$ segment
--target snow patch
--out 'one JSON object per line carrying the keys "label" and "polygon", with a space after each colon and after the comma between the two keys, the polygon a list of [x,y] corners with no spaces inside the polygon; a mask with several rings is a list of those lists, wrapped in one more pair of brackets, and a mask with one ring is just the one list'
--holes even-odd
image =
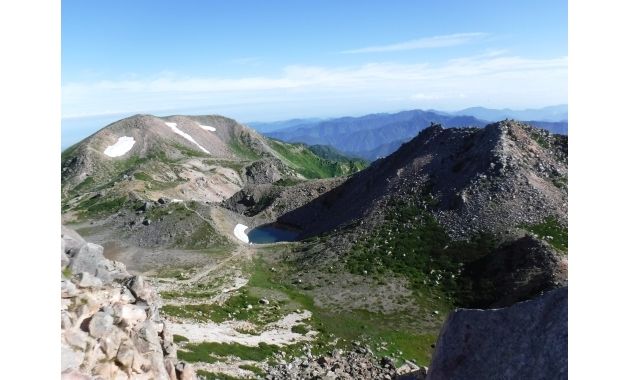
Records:
{"label": "snow patch", "polygon": [[213,132],[216,132],[216,128],[215,127],[202,125],[199,123],[197,123],[198,126],[205,130]]}
{"label": "snow patch", "polygon": [[242,242],[247,243],[249,242],[249,238],[245,232],[245,230],[249,228],[249,227],[239,223],[234,227],[234,231],[233,232],[236,238],[237,238],[242,241]]}
{"label": "snow patch", "polygon": [[180,203],[184,201],[180,199],[179,199],[173,199],[172,198],[171,203]]}
{"label": "snow patch", "polygon": [[298,342],[312,340],[317,333],[312,331],[304,335],[297,333],[291,332],[292,327],[299,324],[304,320],[309,319],[312,315],[310,311],[305,310],[300,313],[292,313],[285,316],[280,320],[267,326],[267,328],[259,335],[246,334],[239,332],[241,325],[238,321],[228,321],[219,323],[210,322],[206,324],[173,323],[169,323],[169,329],[174,334],[185,336],[193,343],[206,342],[229,343],[235,343],[252,347],[258,346],[261,343],[271,344],[280,346],[297,343]]}
{"label": "snow patch", "polygon": [[132,148],[135,143],[134,137],[123,136],[118,138],[117,142],[109,146],[105,149],[104,154],[110,157],[117,157],[121,156],[125,154]]}
{"label": "snow patch", "polygon": [[172,131],[177,134],[183,137],[194,144],[205,153],[210,154],[210,152],[208,151],[198,143],[188,134],[177,128],[177,123],[171,122],[165,122],[166,125],[171,128]]}

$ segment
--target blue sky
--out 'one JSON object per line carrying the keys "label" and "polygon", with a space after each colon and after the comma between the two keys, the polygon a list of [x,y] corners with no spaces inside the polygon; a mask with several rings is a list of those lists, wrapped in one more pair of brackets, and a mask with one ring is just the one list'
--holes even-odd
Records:
{"label": "blue sky", "polygon": [[218,113],[244,121],[266,121],[300,117],[325,117],[394,111],[411,108],[454,110],[474,106],[521,108],[567,103],[567,1],[230,1],[94,1],[64,0],[62,7],[62,128],[65,134],[79,135],[87,129],[85,120],[113,120],[131,114]]}

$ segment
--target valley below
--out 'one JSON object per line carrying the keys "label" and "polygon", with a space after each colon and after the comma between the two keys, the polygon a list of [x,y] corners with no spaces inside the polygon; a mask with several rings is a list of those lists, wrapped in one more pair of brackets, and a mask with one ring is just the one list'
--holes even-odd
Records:
{"label": "valley below", "polygon": [[[325,149],[268,138],[230,119],[218,116],[175,116],[164,118],[141,114],[112,124],[62,153],[61,222],[89,242],[103,246],[103,258],[124,264],[129,275],[142,277],[157,293],[156,304],[163,328],[171,335],[176,359],[188,364],[200,379],[296,379],[300,378],[343,379],[361,378],[396,379],[484,378],[483,368],[468,366],[480,372],[463,377],[447,365],[455,350],[440,343],[449,336],[442,330],[456,309],[543,308],[548,301],[530,301],[568,286],[567,202],[568,158],[567,138],[513,120],[490,124],[483,128],[445,128],[432,124],[388,156],[370,163]],[[62,279],[75,281],[82,273],[65,270],[63,257],[75,258],[62,244]],[[563,373],[561,349],[550,354],[554,374]],[[135,369],[114,362],[121,378],[136,378]],[[193,373],[182,369],[172,372],[177,380],[193,378]],[[84,361],[65,370],[96,371]],[[487,334],[496,347],[505,340],[499,332]],[[567,336],[553,336],[553,343],[561,347]],[[498,316],[513,324],[513,313],[507,312]],[[563,324],[561,312],[553,324]],[[556,292],[552,302],[563,303]],[[443,372],[431,375],[433,366]],[[431,362],[438,351],[440,362]],[[526,312],[534,320],[538,314]]]}

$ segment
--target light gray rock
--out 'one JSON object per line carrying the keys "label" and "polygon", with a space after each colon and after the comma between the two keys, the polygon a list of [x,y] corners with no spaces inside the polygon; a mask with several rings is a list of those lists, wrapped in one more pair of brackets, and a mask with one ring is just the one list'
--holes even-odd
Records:
{"label": "light gray rock", "polygon": [[121,330],[116,327],[113,327],[112,332],[107,335],[102,337],[99,341],[100,346],[107,359],[113,359],[117,354],[123,338],[125,337]]}
{"label": "light gray rock", "polygon": [[103,247],[99,245],[90,243],[85,243],[72,257],[70,267],[73,273],[87,272],[96,276],[96,271],[100,263],[105,259],[103,255]]}
{"label": "light gray rock", "polygon": [[75,350],[65,343],[63,341],[61,344],[61,368],[62,372],[68,369],[75,369],[79,367],[83,361],[85,356],[83,351]]}
{"label": "light gray rock", "polygon": [[171,358],[167,358],[164,360],[164,364],[165,370],[169,377],[169,380],[178,380],[176,372],[175,365],[172,359]]}
{"label": "light gray rock", "polygon": [[134,347],[130,345],[125,344],[120,346],[116,356],[116,361],[124,368],[132,368],[133,362],[135,356],[135,352]]}
{"label": "light gray rock", "polygon": [[136,305],[130,304],[124,304],[118,303],[113,306],[113,315],[115,318],[115,322],[123,327],[133,328],[137,324],[145,321],[147,317],[146,313],[144,308]]}
{"label": "light gray rock", "polygon": [[100,279],[104,284],[108,284],[117,279],[123,279],[129,276],[124,264],[105,259],[103,255],[103,247],[99,245],[90,243],[85,243],[78,251],[75,255],[71,257],[69,267],[73,273],[77,273],[86,272]]}
{"label": "light gray rock", "polygon": [[136,346],[141,353],[153,352],[158,352],[162,353],[160,342],[154,323],[150,321],[146,321],[141,324],[137,326],[137,331],[134,337],[134,341]]}
{"label": "light gray rock", "polygon": [[112,316],[103,312],[97,312],[92,318],[89,323],[89,332],[91,336],[96,338],[100,338],[107,335],[111,333],[113,329],[113,324],[114,320]]}
{"label": "light gray rock", "polygon": [[99,278],[95,277],[89,273],[85,272],[81,272],[78,277],[79,281],[78,286],[84,288],[100,288],[103,284],[103,283]]}
{"label": "light gray rock", "polygon": [[61,380],[92,380],[92,377],[79,371],[75,369],[67,369],[62,372],[61,376]]}
{"label": "light gray rock", "polygon": [[64,330],[71,328],[73,324],[72,321],[72,319],[70,315],[67,311],[63,311],[62,309],[61,314],[61,328]]}
{"label": "light gray rock", "polygon": [[66,253],[65,241],[62,237],[61,240],[61,258],[60,256],[61,262],[61,267],[62,269],[66,267],[69,263],[70,262],[69,258]]}
{"label": "light gray rock", "polygon": [[75,297],[78,293],[77,287],[76,286],[71,280],[67,279],[61,279],[61,296],[62,298],[66,298]]}
{"label": "light gray rock", "polygon": [[136,298],[147,303],[153,303],[156,299],[156,294],[154,289],[146,282],[142,276],[134,276],[127,280],[125,284]]}
{"label": "light gray rock", "polygon": [[81,330],[77,329],[70,329],[64,333],[64,337],[67,343],[74,348],[84,351],[86,349],[89,337],[88,334]]}
{"label": "light gray rock", "polygon": [[568,375],[568,335],[567,328],[568,308],[567,295],[567,287],[550,291],[533,300],[518,303],[504,309],[479,310],[463,309],[457,310],[450,314],[441,331],[428,373],[428,380],[487,379],[566,379]]}
{"label": "light gray rock", "polygon": [[65,253],[72,257],[79,251],[82,246],[86,244],[85,240],[77,233],[73,230],[67,227],[62,225],[61,228],[61,237],[64,242]]}

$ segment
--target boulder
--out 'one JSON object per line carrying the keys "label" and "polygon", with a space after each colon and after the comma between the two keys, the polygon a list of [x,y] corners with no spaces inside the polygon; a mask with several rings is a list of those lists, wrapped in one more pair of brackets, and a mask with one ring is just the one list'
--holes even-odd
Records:
{"label": "boulder", "polygon": [[61,380],[92,380],[92,377],[81,372],[75,369],[67,369],[61,372]]}
{"label": "boulder", "polygon": [[83,361],[85,356],[84,351],[78,351],[71,348],[67,343],[61,342],[61,368],[62,372],[68,369],[78,368]]}
{"label": "boulder", "polygon": [[97,364],[94,368],[93,373],[99,377],[97,378],[108,379],[118,380],[121,379],[128,379],[128,376],[123,372],[122,372],[116,364],[112,362],[103,362]]}
{"label": "boulder", "polygon": [[136,353],[132,345],[126,344],[120,346],[116,355],[116,361],[124,368],[131,368],[133,364],[134,358]]}
{"label": "boulder", "polygon": [[110,360],[114,358],[117,354],[122,341],[124,339],[124,335],[118,327],[113,327],[112,332],[108,335],[103,337],[99,340],[100,346],[107,359]]}
{"label": "boulder", "polygon": [[116,320],[116,324],[120,324],[124,327],[132,328],[139,323],[146,321],[147,316],[144,308],[131,304],[126,304],[118,303],[113,306],[113,314]]}
{"label": "boulder", "polygon": [[113,329],[113,324],[114,320],[112,316],[103,312],[97,312],[91,319],[89,323],[89,332],[92,337],[99,338],[103,337],[111,333]]}
{"label": "boulder", "polygon": [[65,253],[71,257],[75,255],[79,251],[82,246],[86,244],[85,240],[77,233],[75,231],[68,228],[62,225],[61,228],[61,238],[64,242],[64,247]]}
{"label": "boulder", "polygon": [[137,210],[139,211],[146,212],[150,210],[153,206],[153,203],[151,202],[145,201],[142,206],[140,206]]}
{"label": "boulder", "polygon": [[145,282],[144,278],[141,276],[134,276],[125,281],[125,285],[131,292],[135,298],[145,302],[150,303],[156,300],[157,296],[155,290],[151,287],[149,283]]}
{"label": "boulder", "polygon": [[77,273],[86,272],[96,276],[97,269],[105,259],[103,255],[103,248],[102,246],[90,243],[85,243],[72,257],[70,267],[73,273]]}
{"label": "boulder", "polygon": [[83,272],[79,274],[79,284],[78,282],[79,287],[86,288],[100,288],[103,284],[103,283],[99,278],[95,277],[89,273],[85,272]]}
{"label": "boulder", "polygon": [[86,349],[89,338],[88,334],[83,331],[79,329],[69,329],[63,334],[66,341],[70,346],[76,349],[79,349],[83,351]]}
{"label": "boulder", "polygon": [[61,279],[61,296],[62,298],[66,298],[75,297],[78,293],[77,287],[75,285],[71,280],[67,279]]}
{"label": "boulder", "polygon": [[149,321],[146,321],[141,324],[137,326],[136,332],[133,336],[134,341],[135,345],[140,353],[157,352],[162,353],[162,350],[159,338],[153,322]]}
{"label": "boulder", "polygon": [[65,241],[62,237],[61,239],[61,267],[62,269],[66,267],[69,263],[70,261],[68,256],[66,253]]}
{"label": "boulder", "polygon": [[187,363],[183,362],[179,362],[175,367],[178,380],[193,380],[195,377],[195,373],[191,365]]}
{"label": "boulder", "polygon": [[178,380],[176,371],[175,366],[172,359],[168,358],[164,360],[164,364],[165,370],[169,377],[167,378],[170,380]]}
{"label": "boulder", "polygon": [[506,308],[487,310],[460,309],[451,313],[442,328],[428,373],[428,380],[489,379],[566,379],[568,375],[568,335],[567,328],[568,308],[567,295],[567,287],[550,291],[533,300],[518,303]]}

